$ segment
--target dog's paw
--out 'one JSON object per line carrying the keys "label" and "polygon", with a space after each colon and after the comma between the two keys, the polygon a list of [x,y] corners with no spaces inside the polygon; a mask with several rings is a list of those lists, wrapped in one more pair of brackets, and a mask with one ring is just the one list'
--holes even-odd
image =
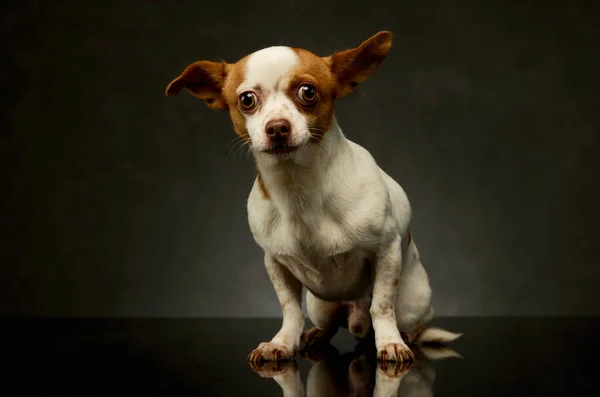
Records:
{"label": "dog's paw", "polygon": [[276,376],[284,375],[290,371],[296,371],[297,367],[296,362],[292,360],[285,361],[250,361],[249,364],[252,370],[262,377],[265,378],[272,378]]}
{"label": "dog's paw", "polygon": [[320,328],[314,327],[307,330],[302,333],[301,338],[301,342],[305,344],[310,346],[320,344],[325,344],[329,342],[329,338],[325,330]]}
{"label": "dog's paw", "polygon": [[267,342],[262,343],[254,350],[248,355],[247,360],[252,363],[259,363],[265,361],[284,361],[293,359],[295,351],[282,344]]}
{"label": "dog's paw", "polygon": [[414,365],[414,361],[397,362],[385,361],[378,361],[377,366],[377,370],[387,377],[390,378],[399,378],[405,375]]}
{"label": "dog's paw", "polygon": [[377,356],[377,361],[392,362],[401,362],[414,361],[414,355],[410,348],[406,344],[402,343],[389,343],[378,349]]}

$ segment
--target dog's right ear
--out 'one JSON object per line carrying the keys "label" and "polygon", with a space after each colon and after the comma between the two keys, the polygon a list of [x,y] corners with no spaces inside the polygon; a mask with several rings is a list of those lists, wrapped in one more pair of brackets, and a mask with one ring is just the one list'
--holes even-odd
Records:
{"label": "dog's right ear", "polygon": [[175,96],[183,89],[187,89],[191,94],[201,99],[212,109],[225,111],[228,110],[228,105],[226,100],[223,95],[223,89],[227,75],[230,69],[230,65],[224,62],[198,61],[190,65],[176,78],[166,87],[166,94],[169,96]]}
{"label": "dog's right ear", "polygon": [[388,31],[383,31],[376,34],[365,41],[359,46],[355,48],[335,53],[323,59],[329,66],[336,79],[337,85],[334,95],[335,98],[341,98],[355,91],[356,87],[366,79],[386,58],[391,48],[392,42],[392,33]]}

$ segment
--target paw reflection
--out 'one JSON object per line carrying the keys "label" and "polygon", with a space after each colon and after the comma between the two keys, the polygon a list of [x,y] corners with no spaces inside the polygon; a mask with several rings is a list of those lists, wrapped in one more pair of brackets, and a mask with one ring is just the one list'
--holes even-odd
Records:
{"label": "paw reflection", "polygon": [[262,377],[267,378],[271,378],[278,375],[283,375],[289,372],[297,371],[297,365],[295,361],[268,361],[254,362],[250,361],[249,364],[253,371]]}
{"label": "paw reflection", "polygon": [[398,362],[378,361],[377,365],[378,371],[380,371],[387,376],[391,378],[398,378],[402,376],[408,372],[414,365],[414,361],[402,362]]}
{"label": "paw reflection", "polygon": [[270,378],[276,381],[282,390],[284,397],[304,397],[305,395],[304,386],[301,380],[299,371],[296,363],[293,359],[288,361],[272,362],[262,362],[258,363],[254,362],[249,363],[252,369],[259,375],[264,378]]}
{"label": "paw reflection", "polygon": [[252,369],[262,377],[274,379],[280,386],[285,397],[331,397],[335,396],[372,397],[404,397],[433,396],[433,382],[435,378],[435,372],[430,361],[461,356],[455,351],[443,345],[412,347],[416,359],[407,363],[378,361],[375,346],[359,345],[351,352],[340,354],[336,348],[329,344],[320,346],[310,346],[299,352],[300,360],[306,360],[311,364],[305,386],[301,380],[300,372],[295,361],[279,362],[267,362],[251,364]]}

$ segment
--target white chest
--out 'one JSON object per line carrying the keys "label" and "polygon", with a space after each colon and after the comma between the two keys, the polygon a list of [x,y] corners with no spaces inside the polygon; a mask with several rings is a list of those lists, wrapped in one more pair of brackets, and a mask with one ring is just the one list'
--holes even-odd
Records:
{"label": "white chest", "polygon": [[362,297],[366,292],[371,282],[371,266],[374,250],[368,245],[372,239],[361,229],[347,223],[338,221],[322,214],[313,219],[306,216],[302,219],[283,219],[275,213],[271,215],[258,225],[251,226],[256,241],[265,251],[288,269],[306,287],[322,299],[335,300],[352,300]]}
{"label": "white chest", "polygon": [[314,295],[324,300],[341,301],[357,300],[367,295],[372,281],[371,277],[372,271],[371,265],[372,261],[371,256],[367,251],[357,248],[350,251],[329,256],[322,256],[317,254],[299,255],[275,255],[275,259],[285,266],[305,287],[312,291]]}

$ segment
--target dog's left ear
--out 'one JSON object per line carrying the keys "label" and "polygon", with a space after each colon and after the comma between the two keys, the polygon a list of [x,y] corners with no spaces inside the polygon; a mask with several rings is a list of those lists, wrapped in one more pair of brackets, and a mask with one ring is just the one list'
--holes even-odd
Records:
{"label": "dog's left ear", "polygon": [[182,89],[186,89],[193,95],[203,100],[210,108],[223,111],[228,110],[228,105],[222,91],[231,65],[224,62],[198,61],[190,65],[175,79],[170,83],[166,89],[166,94],[169,96],[177,95]]}
{"label": "dog's left ear", "polygon": [[365,41],[359,46],[355,48],[335,53],[327,57],[323,58],[330,67],[337,81],[334,97],[340,98],[353,92],[359,84],[365,80],[384,60],[387,56],[391,48],[392,42],[392,33],[388,31],[383,31],[376,34]]}

